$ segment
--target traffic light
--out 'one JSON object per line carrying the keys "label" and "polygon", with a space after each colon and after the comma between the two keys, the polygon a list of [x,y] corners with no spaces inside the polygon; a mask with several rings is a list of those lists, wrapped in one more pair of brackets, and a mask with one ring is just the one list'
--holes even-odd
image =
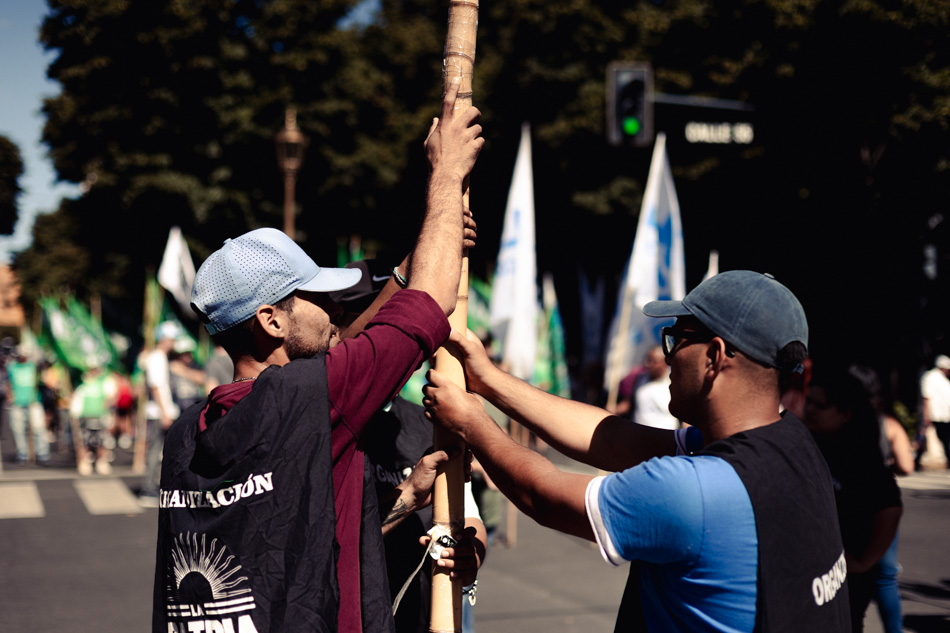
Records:
{"label": "traffic light", "polygon": [[614,146],[649,146],[653,140],[653,86],[652,69],[649,64],[625,62],[613,62],[608,66],[607,81],[607,132],[608,142]]}

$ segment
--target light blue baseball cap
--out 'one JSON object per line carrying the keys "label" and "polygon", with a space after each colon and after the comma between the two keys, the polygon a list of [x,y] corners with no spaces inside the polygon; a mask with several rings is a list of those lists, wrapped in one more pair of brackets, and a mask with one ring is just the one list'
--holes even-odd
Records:
{"label": "light blue baseball cap", "polygon": [[317,292],[331,292],[346,289],[360,281],[361,272],[357,269],[319,267],[287,234],[272,228],[262,228],[225,241],[224,245],[207,258],[196,274],[191,297],[192,307],[208,318],[205,328],[212,334],[222,332],[250,318],[261,305],[273,305],[298,290]]}
{"label": "light blue baseball cap", "polygon": [[808,348],[808,326],[804,310],[794,294],[770,275],[746,270],[722,272],[702,282],[681,301],[656,301],[645,304],[643,314],[652,317],[670,317],[693,316],[712,332],[751,358],[772,367],[777,367],[777,355],[788,343],[799,342]]}

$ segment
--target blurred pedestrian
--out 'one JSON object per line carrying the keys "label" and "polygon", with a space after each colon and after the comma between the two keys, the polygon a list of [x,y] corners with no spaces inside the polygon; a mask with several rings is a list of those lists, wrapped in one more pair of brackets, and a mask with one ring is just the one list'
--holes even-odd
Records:
{"label": "blurred pedestrian", "polygon": [[47,425],[50,430],[51,440],[55,439],[58,452],[64,453],[74,448],[69,413],[69,409],[72,392],[70,377],[67,369],[61,361],[57,360],[53,362],[45,361],[41,364],[41,370],[40,374],[43,404],[47,418]]}
{"label": "blurred pedestrian", "polygon": [[117,391],[115,403],[115,423],[113,429],[113,434],[118,447],[126,450],[132,448],[134,436],[133,412],[135,411],[136,400],[131,380],[128,376],[117,371],[114,375]]}
{"label": "blurred pedestrian", "polygon": [[920,434],[923,438],[923,446],[918,449],[917,464],[919,469],[925,451],[924,447],[930,449],[926,442],[928,428],[932,427],[942,447],[946,466],[950,468],[950,357],[942,354],[936,357],[933,368],[923,374],[920,383],[920,390],[922,401],[922,418]]}
{"label": "blurred pedestrian", "polygon": [[158,507],[161,472],[165,439],[169,428],[181,412],[175,403],[171,387],[171,375],[168,356],[172,353],[179,330],[177,325],[171,322],[162,322],[156,329],[156,343],[154,348],[146,353],[141,359],[144,372],[148,399],[146,407],[146,455],[145,472],[138,500],[144,507]]}
{"label": "blurred pedestrian", "polygon": [[169,355],[170,384],[173,400],[179,411],[183,411],[204,399],[206,392],[204,387],[207,381],[207,375],[198,366],[193,354],[194,343],[188,338],[178,338],[172,351]]}
{"label": "blurred pedestrian", "polygon": [[109,475],[112,471],[107,454],[109,450],[105,440],[111,429],[111,418],[114,408],[116,393],[116,385],[110,374],[93,365],[85,372],[79,385],[73,393],[70,408],[70,415],[77,421],[80,432],[80,441],[76,443],[77,472],[86,477],[94,471],[101,475]]}
{"label": "blurred pedestrian", "polygon": [[38,368],[36,363],[19,349],[7,364],[8,388],[7,397],[10,426],[16,448],[16,462],[26,463],[30,456],[30,438],[32,438],[32,446],[37,464],[46,466],[49,462],[50,452],[49,438],[45,413],[41,400]]}
{"label": "blurred pedestrian", "polygon": [[669,369],[661,346],[656,346],[646,353],[643,364],[644,371],[633,385],[632,396],[632,420],[637,423],[656,428],[674,430],[680,428],[680,422],[669,412],[670,396],[670,386]]}
{"label": "blurred pedestrian", "polygon": [[895,539],[902,511],[901,494],[893,475],[884,464],[880,448],[882,412],[876,404],[880,389],[874,370],[860,366],[840,368],[818,366],[808,387],[805,420],[829,466],[833,478],[839,520],[847,565],[852,631],[864,631],[864,617],[869,604],[877,596],[881,584],[885,587],[879,607],[887,633],[902,631],[900,604],[895,571],[890,560],[884,562],[885,570],[881,568],[882,560],[893,546],[896,559]]}
{"label": "blurred pedestrian", "polygon": [[204,368],[206,378],[205,385],[205,393],[209,393],[215,388],[220,385],[229,383],[233,379],[234,365],[224,348],[219,346],[213,346],[213,351]]}

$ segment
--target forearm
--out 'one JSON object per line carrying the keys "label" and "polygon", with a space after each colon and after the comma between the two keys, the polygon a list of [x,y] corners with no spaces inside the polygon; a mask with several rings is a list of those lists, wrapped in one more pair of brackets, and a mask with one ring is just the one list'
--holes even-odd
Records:
{"label": "forearm", "polygon": [[425,291],[431,295],[447,315],[453,311],[456,303],[461,272],[463,226],[462,181],[458,176],[446,170],[435,169],[430,175],[427,197],[427,212],[417,242],[410,259],[408,272],[402,271],[408,278],[408,287]]}
{"label": "forearm", "polygon": [[169,364],[170,372],[174,374],[196,383],[203,384],[206,379],[205,373],[199,369],[193,368],[179,362],[173,362]]}
{"label": "forearm", "polygon": [[384,537],[409,516],[417,510],[415,506],[415,495],[401,487],[396,487],[388,494],[379,500],[380,519],[382,527],[382,534]]}
{"label": "forearm", "polygon": [[894,459],[894,471],[899,474],[904,475],[908,474],[914,471],[914,462],[909,438],[903,428],[899,426],[894,429],[891,441],[892,448],[892,452]]}
{"label": "forearm", "polygon": [[[367,309],[362,313],[351,323],[340,331],[340,340],[343,340],[354,337],[363,330],[366,325],[376,314],[379,310],[401,287],[393,274]],[[400,264],[398,268],[403,275],[407,275],[409,256],[406,256]]]}
{"label": "forearm", "polygon": [[848,572],[853,573],[861,573],[867,571],[879,562],[890,546],[896,534],[903,508],[897,506],[882,509],[874,516],[872,532],[868,545],[863,552],[848,556]]}
{"label": "forearm", "polygon": [[487,532],[483,522],[479,519],[472,517],[466,517],[465,522],[465,528],[475,528],[475,535],[474,542],[477,560],[477,566],[479,569],[484,562],[487,552]]}
{"label": "forearm", "polygon": [[586,513],[584,494],[591,477],[562,472],[542,456],[514,442],[483,412],[484,418],[477,423],[466,425],[465,439],[498,489],[524,513],[542,525],[591,540],[593,535]]}
{"label": "forearm", "polygon": [[656,456],[675,454],[675,442],[672,432],[633,424],[628,420],[613,416],[601,408],[551,395],[499,370],[494,370],[480,388],[479,393],[508,415],[531,430],[543,440],[571,458],[608,471],[619,471]]}

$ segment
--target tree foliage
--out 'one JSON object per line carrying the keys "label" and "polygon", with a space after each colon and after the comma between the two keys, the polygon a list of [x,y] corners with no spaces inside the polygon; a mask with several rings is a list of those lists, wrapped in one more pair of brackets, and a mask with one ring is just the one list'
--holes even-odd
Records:
{"label": "tree foliage", "polygon": [[17,199],[21,191],[19,180],[23,173],[24,166],[18,146],[5,136],[0,136],[0,234],[11,234],[18,216],[18,206]]}
{"label": "tree foliage", "polygon": [[[607,146],[605,142],[605,73],[611,60],[651,62],[658,94],[738,100],[755,106],[756,142],[744,149],[688,145],[680,129],[666,128],[683,214],[690,288],[702,278],[709,249],[719,249],[723,267],[768,270],[794,287],[812,317],[815,340],[842,343],[841,333],[813,323],[831,323],[844,311],[866,315],[843,340],[856,351],[875,333],[889,332],[892,357],[902,348],[921,351],[910,325],[939,340],[947,314],[945,285],[920,275],[920,245],[927,240],[947,249],[940,222],[950,188],[950,71],[947,3],[928,0],[788,0],[713,2],[706,0],[642,0],[632,3],[568,0],[482,2],[475,76],[475,103],[482,110],[487,142],[472,181],[472,205],[480,226],[480,247],[472,253],[472,271],[486,276],[492,265],[522,121],[533,125],[539,268],[554,272],[563,304],[574,304],[576,267],[616,279],[629,253],[651,151]],[[290,105],[311,142],[297,188],[299,237],[319,261],[333,262],[337,239],[355,232],[382,248],[406,249],[416,230],[423,200],[425,168],[420,143],[438,106],[448,3],[429,0],[381,0],[379,13],[368,26],[338,27],[356,0],[49,0],[50,10],[40,38],[57,56],[48,71],[63,90],[44,105],[48,119],[44,133],[60,179],[84,183],[88,193],[58,211],[69,231],[37,231],[35,245],[17,263],[38,267],[30,277],[39,287],[71,276],[42,271],[40,254],[74,247],[85,252],[79,284],[94,285],[138,305],[143,271],[158,264],[169,226],[181,225],[199,262],[225,238],[257,226],[281,224],[282,182],[274,160],[273,137]],[[927,303],[920,322],[901,316],[921,302]],[[567,331],[576,331],[576,315],[565,312]],[[663,122],[665,105],[656,103],[657,122]]]}

